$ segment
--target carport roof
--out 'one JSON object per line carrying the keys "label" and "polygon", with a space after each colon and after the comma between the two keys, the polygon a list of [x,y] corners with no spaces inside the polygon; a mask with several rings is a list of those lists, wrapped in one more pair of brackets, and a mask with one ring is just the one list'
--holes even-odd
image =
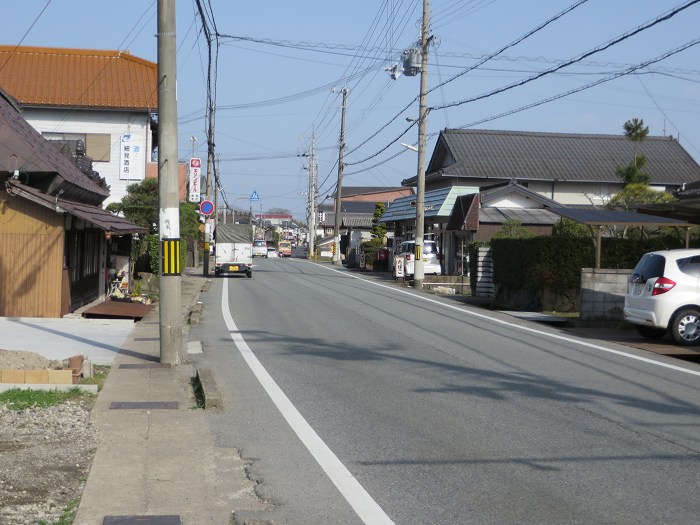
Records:
{"label": "carport roof", "polygon": [[645,213],[640,213],[618,210],[606,210],[586,208],[556,207],[549,207],[548,210],[556,214],[582,224],[593,226],[604,226],[608,225],[629,226],[652,226],[675,227],[688,227],[693,225],[689,222],[668,217],[662,217],[649,215]]}
{"label": "carport roof", "polygon": [[682,199],[678,202],[646,205],[638,207],[638,212],[654,216],[684,221],[696,225],[700,224],[700,198],[689,198]]}

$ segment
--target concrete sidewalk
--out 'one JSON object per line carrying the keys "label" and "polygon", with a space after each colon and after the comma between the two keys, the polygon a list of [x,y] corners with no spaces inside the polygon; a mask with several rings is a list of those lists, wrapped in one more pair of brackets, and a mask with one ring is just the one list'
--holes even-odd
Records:
{"label": "concrete sidewalk", "polygon": [[[103,388],[92,411],[92,419],[101,434],[100,441],[73,525],[121,525],[230,524],[233,509],[254,506],[254,497],[245,473],[245,466],[234,449],[216,449],[208,422],[209,413],[195,408],[191,379],[194,374],[192,365],[184,364],[173,367],[159,365],[159,308],[154,308],[152,312],[136,324],[119,351]],[[188,320],[200,294],[208,288],[208,280],[192,270],[182,276],[182,310],[184,323],[183,348],[187,348]]]}

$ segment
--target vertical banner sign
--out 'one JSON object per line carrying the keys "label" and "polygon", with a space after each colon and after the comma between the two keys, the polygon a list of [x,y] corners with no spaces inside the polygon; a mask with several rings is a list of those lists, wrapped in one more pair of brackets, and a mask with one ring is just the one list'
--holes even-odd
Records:
{"label": "vertical banner sign", "polygon": [[180,239],[162,239],[162,275],[167,276],[176,275],[180,275]]}
{"label": "vertical banner sign", "polygon": [[119,169],[120,173],[120,179],[123,180],[135,179],[136,177],[134,173],[132,173],[132,153],[131,134],[125,134],[121,136],[120,149],[120,165]]}
{"label": "vertical banner sign", "polygon": [[201,158],[191,158],[189,165],[189,202],[199,202],[201,190],[200,184],[201,174]]}

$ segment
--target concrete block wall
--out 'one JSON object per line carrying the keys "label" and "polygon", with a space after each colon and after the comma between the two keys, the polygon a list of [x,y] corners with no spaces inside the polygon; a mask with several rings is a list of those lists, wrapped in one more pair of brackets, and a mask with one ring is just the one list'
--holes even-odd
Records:
{"label": "concrete block wall", "polygon": [[581,276],[580,320],[589,320],[623,321],[624,296],[627,288],[627,280],[633,269],[604,269],[582,268]]}

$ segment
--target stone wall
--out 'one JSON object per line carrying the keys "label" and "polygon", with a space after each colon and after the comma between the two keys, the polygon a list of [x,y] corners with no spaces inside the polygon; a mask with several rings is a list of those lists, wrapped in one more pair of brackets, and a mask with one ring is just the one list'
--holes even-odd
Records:
{"label": "stone wall", "polygon": [[632,269],[604,269],[582,268],[581,276],[580,320],[598,320],[623,321],[624,298],[627,288],[627,281]]}

